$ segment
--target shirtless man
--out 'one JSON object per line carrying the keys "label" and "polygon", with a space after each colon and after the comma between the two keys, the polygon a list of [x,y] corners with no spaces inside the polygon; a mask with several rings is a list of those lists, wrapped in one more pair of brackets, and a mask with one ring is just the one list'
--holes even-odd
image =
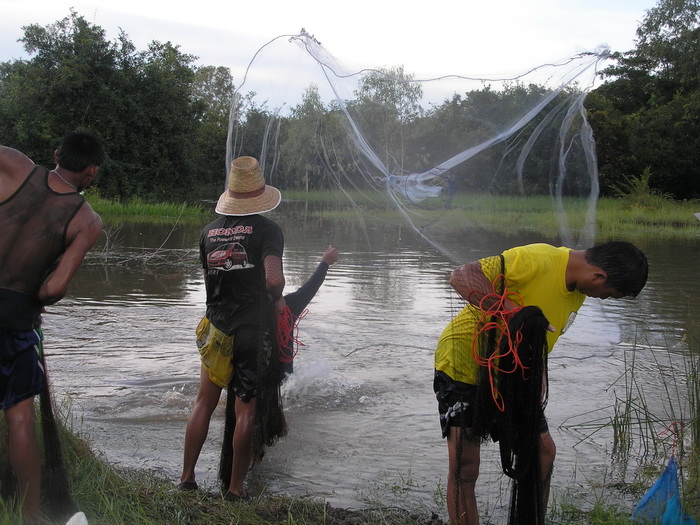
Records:
{"label": "shirtless man", "polygon": [[34,429],[34,396],[43,390],[45,382],[42,347],[41,314],[44,306],[56,303],[63,297],[71,280],[102,231],[102,221],[79,193],[92,182],[105,158],[102,143],[87,131],[74,131],[66,134],[54,155],[56,166],[51,170],[37,165],[24,154],[12,148],[0,146],[0,405],[8,425],[10,462],[16,475],[24,520],[28,523],[38,523],[41,479],[41,462]]}

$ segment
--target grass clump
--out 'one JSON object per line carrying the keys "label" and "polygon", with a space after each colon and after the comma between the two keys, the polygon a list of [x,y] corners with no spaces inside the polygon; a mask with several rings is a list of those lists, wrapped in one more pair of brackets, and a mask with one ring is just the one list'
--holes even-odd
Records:
{"label": "grass clump", "polygon": [[627,525],[632,524],[629,513],[622,511],[616,506],[599,502],[590,510],[584,511],[574,505],[567,503],[563,503],[553,510],[548,517],[548,524],[553,525]]}
{"label": "grass clump", "polygon": [[[458,232],[470,227],[509,234],[532,233],[548,238],[557,237],[565,224],[574,229],[585,225],[590,203],[588,199],[565,197],[560,206],[549,196],[501,196],[489,194],[462,193],[454,196],[447,207],[445,202],[438,199],[407,205],[411,219],[416,226],[429,225],[430,231]],[[700,210],[700,201],[675,201],[660,195],[631,189],[632,193],[617,197],[599,198],[595,212],[595,226],[599,240],[618,238],[696,239],[698,235],[698,220],[692,215]],[[359,215],[368,216],[388,222],[398,223],[406,221],[386,194],[378,193],[369,198],[367,194],[321,191],[317,192],[284,192],[285,200],[313,203],[308,212],[330,220],[356,220]]]}
{"label": "grass clump", "polygon": [[88,190],[85,194],[86,199],[95,211],[107,224],[118,224],[131,222],[136,223],[143,222],[157,224],[169,224],[175,222],[201,224],[211,217],[212,210],[199,205],[194,205],[182,203],[171,203],[167,202],[157,203],[150,203],[136,196],[124,202],[102,198],[98,193]]}
{"label": "grass clump", "polygon": [[[692,516],[700,516],[699,476],[700,448],[698,440],[699,418],[700,361],[696,340],[695,346],[691,343],[682,355],[669,348],[665,355],[650,347],[647,352],[639,343],[625,352],[625,373],[609,388],[614,394],[613,406],[584,415],[594,418],[577,424],[562,423],[562,428],[582,433],[582,441],[605,428],[613,434],[612,453],[620,473],[614,482],[593,489],[594,501],[580,501],[581,494],[566,494],[557,501],[555,523],[630,524],[631,507],[623,511],[624,502],[636,504],[659,478],[671,456],[678,462],[679,491],[684,511]],[[650,360],[659,372],[662,383],[661,407],[657,400],[650,404],[644,385],[635,376],[638,358]],[[633,481],[625,480],[628,463],[633,456],[636,460],[637,467]],[[592,510],[583,511],[584,507]]]}

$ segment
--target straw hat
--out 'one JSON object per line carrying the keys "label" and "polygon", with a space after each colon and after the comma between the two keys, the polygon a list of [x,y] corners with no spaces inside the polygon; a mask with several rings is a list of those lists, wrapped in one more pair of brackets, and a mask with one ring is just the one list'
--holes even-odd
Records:
{"label": "straw hat", "polygon": [[279,190],[266,184],[257,160],[247,155],[234,159],[231,165],[228,183],[228,188],[219,198],[215,211],[219,214],[233,216],[243,216],[268,212],[276,208],[281,201],[281,194]]}

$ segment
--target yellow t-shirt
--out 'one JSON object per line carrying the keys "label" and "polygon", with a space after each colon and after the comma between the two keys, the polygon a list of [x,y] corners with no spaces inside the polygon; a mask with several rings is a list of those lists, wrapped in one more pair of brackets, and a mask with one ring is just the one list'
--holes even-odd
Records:
{"label": "yellow t-shirt", "polygon": [[[538,306],[556,331],[547,333],[549,352],[558,338],[570,325],[584,301],[585,295],[575,290],[571,292],[567,290],[565,278],[570,249],[565,247],[556,247],[546,244],[532,244],[503,251],[507,291],[517,293],[522,299],[522,306]],[[438,342],[435,354],[435,369],[443,372],[454,380],[471,384],[477,384],[478,365],[473,356],[472,345],[478,322],[484,313],[469,303],[448,325],[443,332]],[[492,283],[501,272],[500,257],[494,257],[480,260],[485,275]]]}

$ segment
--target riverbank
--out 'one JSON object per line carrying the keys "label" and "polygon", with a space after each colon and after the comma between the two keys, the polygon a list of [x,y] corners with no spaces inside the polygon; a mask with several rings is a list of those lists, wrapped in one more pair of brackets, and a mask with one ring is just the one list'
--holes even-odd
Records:
{"label": "riverbank", "polygon": [[[558,237],[563,218],[571,225],[584,224],[590,201],[579,199],[566,199],[562,211],[557,211],[549,196],[521,197],[497,197],[490,195],[463,195],[454,199],[446,209],[439,201],[415,208],[421,215],[421,222],[439,230],[456,231],[466,228],[477,228],[496,232],[519,233],[533,233],[548,238]],[[695,239],[700,233],[700,223],[694,214],[700,212],[700,201],[676,201],[652,195],[619,198],[600,198],[597,204],[595,218],[596,238],[601,241],[622,238],[633,241],[642,238],[667,239]],[[125,203],[116,202],[88,193],[87,198],[97,213],[102,216],[107,226],[130,222],[145,222],[161,224],[179,223],[200,225],[214,217],[213,204],[192,205],[169,203],[148,203],[137,198]],[[364,215],[371,216],[392,223],[403,221],[401,214],[382,194],[371,199],[359,193],[347,196],[341,192],[319,191],[314,192],[284,191],[283,201],[300,201],[309,203],[309,215],[321,217],[325,220],[345,220]]]}
{"label": "riverbank", "polygon": [[[272,495],[255,497],[245,502],[226,502],[219,493],[200,491],[179,491],[172,480],[166,479],[151,471],[118,468],[109,464],[93,451],[86,440],[60,425],[64,457],[74,502],[78,510],[84,513],[90,525],[296,525],[445,525],[436,515],[427,515],[394,508],[370,508],[360,511],[335,508],[322,501],[311,498],[289,498]],[[0,525],[15,525],[22,522],[14,502],[0,500]],[[67,519],[46,517],[46,525],[64,525]],[[3,441],[0,447],[0,458],[6,462],[7,452]],[[0,427],[4,431],[4,422]]]}
{"label": "riverbank", "polygon": [[[74,502],[78,510],[84,513],[90,525],[344,525],[446,525],[445,521],[433,513],[413,512],[409,509],[377,507],[357,511],[337,508],[314,498],[293,498],[271,495],[255,497],[246,502],[225,502],[219,493],[200,491],[178,491],[172,480],[165,479],[155,472],[150,471],[118,468],[109,464],[93,451],[86,440],[61,425],[61,439]],[[610,492],[630,489],[609,484],[605,490],[608,497],[587,510],[581,509],[565,498],[553,498],[548,519],[549,525],[630,525],[629,513],[609,503]],[[0,525],[15,525],[21,522],[16,506],[11,502],[0,500]],[[67,520],[46,517],[45,525],[63,525]],[[0,457],[6,458],[6,450],[1,450]],[[643,488],[636,487],[641,497]]]}

